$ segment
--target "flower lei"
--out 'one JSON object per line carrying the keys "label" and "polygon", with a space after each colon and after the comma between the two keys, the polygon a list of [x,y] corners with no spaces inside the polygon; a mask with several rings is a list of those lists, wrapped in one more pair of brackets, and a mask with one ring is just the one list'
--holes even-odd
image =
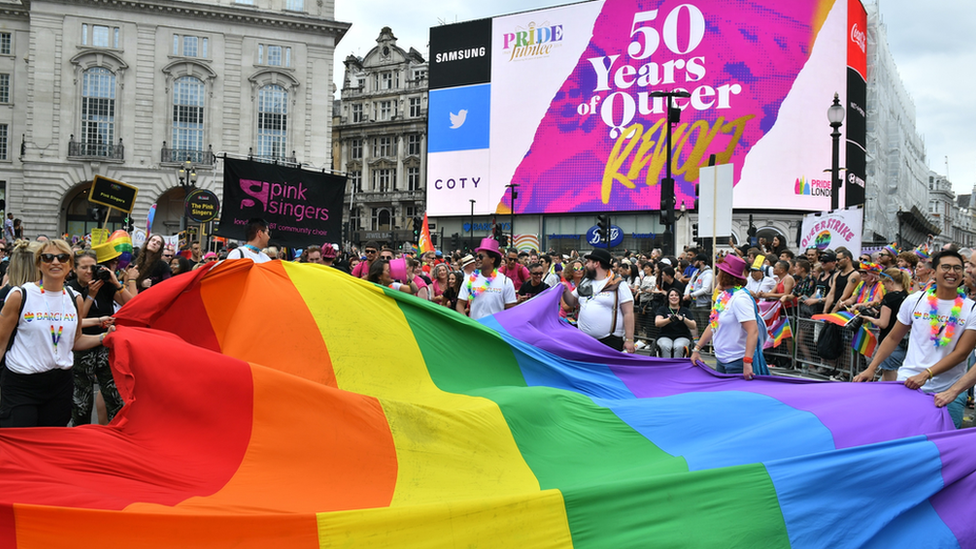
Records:
{"label": "flower lei", "polygon": [[944,325],[940,325],[938,318],[938,300],[936,296],[936,289],[934,285],[927,290],[926,296],[931,308],[930,313],[931,338],[936,348],[945,346],[950,343],[960,319],[962,306],[964,301],[964,292],[961,286],[957,291],[957,295],[949,314],[949,317]]}
{"label": "flower lei", "polygon": [[487,277],[484,277],[482,282],[475,287],[475,282],[478,278],[479,270],[473,271],[469,276],[467,283],[467,287],[469,294],[469,299],[473,301],[474,299],[485,291],[499,274],[498,269],[494,269],[491,275]]}
{"label": "flower lei", "polygon": [[742,286],[737,286],[729,290],[725,290],[721,292],[712,307],[709,317],[710,326],[714,331],[718,326],[718,315],[726,309],[731,298],[735,292],[742,289]]}
{"label": "flower lei", "polygon": [[863,281],[861,281],[855,291],[857,295],[855,303],[865,303],[877,301],[879,297],[883,296],[883,285],[879,282],[874,283],[873,285],[869,286]]}

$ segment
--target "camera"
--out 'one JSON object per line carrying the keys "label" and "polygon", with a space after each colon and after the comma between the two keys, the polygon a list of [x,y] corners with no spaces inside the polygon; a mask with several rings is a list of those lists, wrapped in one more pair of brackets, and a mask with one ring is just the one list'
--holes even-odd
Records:
{"label": "camera", "polygon": [[95,271],[93,275],[93,280],[100,280],[104,282],[111,280],[111,274],[110,270],[104,267],[98,266]]}

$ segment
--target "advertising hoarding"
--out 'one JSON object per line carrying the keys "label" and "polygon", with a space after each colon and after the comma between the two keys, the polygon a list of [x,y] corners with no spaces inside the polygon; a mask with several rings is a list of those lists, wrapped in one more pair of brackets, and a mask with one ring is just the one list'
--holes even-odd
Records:
{"label": "advertising hoarding", "polygon": [[[477,214],[511,212],[508,184],[519,184],[515,213],[554,213],[656,210],[660,204],[659,182],[664,173],[665,153],[664,99],[651,97],[653,91],[686,90],[692,97],[676,100],[682,119],[673,129],[673,162],[677,207],[691,206],[699,170],[712,154],[735,168],[735,208],[814,210],[829,209],[831,148],[826,112],[836,91],[847,104],[847,68],[854,53],[849,50],[849,12],[864,11],[858,0],[721,0],[663,1],[601,0],[431,29],[427,213],[431,215],[469,215],[472,199]],[[841,166],[848,148],[841,147]]]}

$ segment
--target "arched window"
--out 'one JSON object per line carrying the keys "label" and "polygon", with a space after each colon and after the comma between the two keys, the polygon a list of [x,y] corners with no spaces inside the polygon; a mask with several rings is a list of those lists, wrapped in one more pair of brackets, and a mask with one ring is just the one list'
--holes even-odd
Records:
{"label": "arched window", "polygon": [[110,70],[100,67],[94,67],[84,70],[82,88],[82,126],[81,139],[84,150],[82,154],[86,156],[112,156],[113,145],[116,137],[115,126],[115,119],[116,77]]}
{"label": "arched window", "polygon": [[201,156],[205,154],[204,141],[204,124],[205,90],[204,84],[200,79],[190,76],[185,76],[175,80],[173,87],[173,123],[172,138],[173,148],[177,157],[173,161],[182,161],[189,156],[193,162],[200,163],[204,160]]}
{"label": "arched window", "polygon": [[272,84],[261,87],[258,92],[257,156],[269,159],[285,159],[287,155],[287,116],[288,92],[281,86]]}

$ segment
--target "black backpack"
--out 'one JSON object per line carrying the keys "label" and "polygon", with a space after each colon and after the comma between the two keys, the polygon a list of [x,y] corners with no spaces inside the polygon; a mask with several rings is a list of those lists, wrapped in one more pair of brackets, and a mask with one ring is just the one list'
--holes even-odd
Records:
{"label": "black backpack", "polygon": [[827,360],[833,360],[838,358],[844,350],[842,333],[843,328],[835,324],[829,322],[824,324],[817,341],[817,352],[820,358]]}

